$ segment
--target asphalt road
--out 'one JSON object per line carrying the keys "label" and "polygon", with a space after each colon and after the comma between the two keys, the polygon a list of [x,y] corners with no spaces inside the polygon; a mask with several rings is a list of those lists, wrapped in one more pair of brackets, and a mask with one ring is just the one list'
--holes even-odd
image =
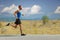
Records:
{"label": "asphalt road", "polygon": [[28,35],[24,36],[18,35],[8,35],[2,36],[1,34],[0,39],[1,40],[60,40],[60,35]]}

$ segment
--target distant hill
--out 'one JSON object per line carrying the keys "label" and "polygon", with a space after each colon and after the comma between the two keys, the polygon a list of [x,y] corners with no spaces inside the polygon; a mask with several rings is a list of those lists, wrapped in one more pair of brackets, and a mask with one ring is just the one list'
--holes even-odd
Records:
{"label": "distant hill", "polygon": [[[41,20],[42,16],[45,16],[42,14],[37,14],[31,15],[27,14],[29,15],[26,14],[25,16],[21,16],[21,19],[24,20]],[[0,22],[1,20],[4,21],[11,21],[15,20],[15,16],[14,18],[13,14],[7,13],[1,13],[0,16]],[[60,19],[60,14],[51,14],[53,15],[48,15],[49,19],[53,20],[58,19]]]}

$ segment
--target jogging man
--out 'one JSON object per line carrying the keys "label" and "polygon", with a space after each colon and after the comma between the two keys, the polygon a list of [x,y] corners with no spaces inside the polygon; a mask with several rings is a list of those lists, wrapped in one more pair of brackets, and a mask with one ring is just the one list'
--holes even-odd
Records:
{"label": "jogging man", "polygon": [[9,23],[5,26],[7,26],[11,25],[12,27],[17,28],[18,24],[20,27],[21,36],[26,35],[22,33],[21,21],[20,19],[21,15],[23,16],[25,15],[21,14],[20,10],[21,12],[22,8],[20,4],[18,7],[18,11],[17,9],[14,13],[14,15],[16,19],[15,23],[14,24],[16,25],[13,25]]}

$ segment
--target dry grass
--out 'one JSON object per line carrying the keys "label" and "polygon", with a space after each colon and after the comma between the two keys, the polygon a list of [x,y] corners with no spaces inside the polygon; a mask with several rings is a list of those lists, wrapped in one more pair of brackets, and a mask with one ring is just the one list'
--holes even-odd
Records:
{"label": "dry grass", "polygon": [[[46,24],[44,26],[41,20],[22,20],[22,25],[23,33],[30,34],[60,34],[60,20],[51,20]],[[2,26],[0,29],[0,33],[0,34],[20,34],[19,25],[16,29],[11,26],[4,26],[9,22],[1,22]],[[1,31],[3,31],[3,33],[1,33]],[[2,27],[2,30],[1,29]]]}

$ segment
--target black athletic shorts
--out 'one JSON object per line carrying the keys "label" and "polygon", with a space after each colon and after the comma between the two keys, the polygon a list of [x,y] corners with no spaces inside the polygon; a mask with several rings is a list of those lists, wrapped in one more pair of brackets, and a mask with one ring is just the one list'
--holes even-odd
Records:
{"label": "black athletic shorts", "polygon": [[21,20],[20,19],[16,19],[15,23],[16,25],[21,24]]}

